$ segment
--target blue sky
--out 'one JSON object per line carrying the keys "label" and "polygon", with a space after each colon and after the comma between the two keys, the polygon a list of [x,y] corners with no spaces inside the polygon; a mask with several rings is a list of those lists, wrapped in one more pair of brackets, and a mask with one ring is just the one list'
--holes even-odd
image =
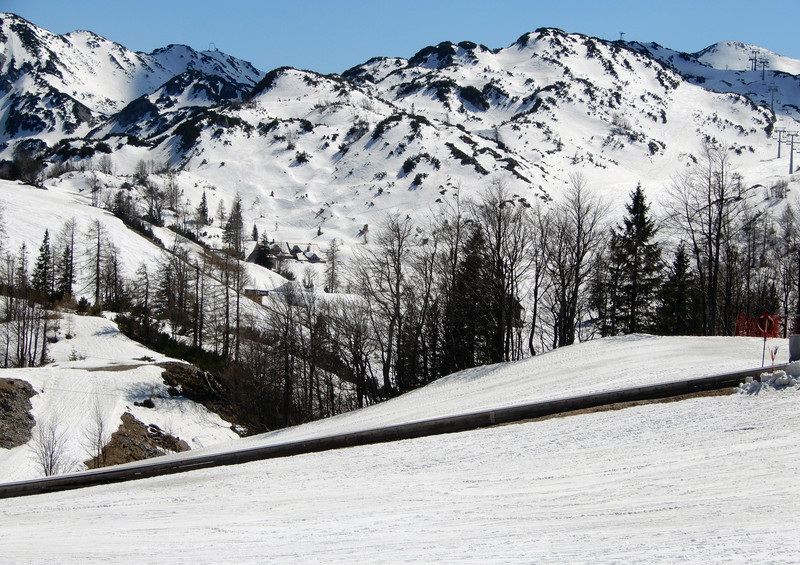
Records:
{"label": "blue sky", "polygon": [[619,0],[493,0],[409,0],[390,2],[379,0],[352,0],[170,1],[0,0],[0,11],[13,12],[50,31],[61,34],[85,28],[134,50],[149,52],[172,43],[185,44],[202,51],[212,46],[229,54],[249,61],[263,72],[284,65],[326,73],[341,72],[374,56],[396,56],[408,58],[424,47],[444,41],[472,41],[492,48],[508,46],[524,33],[540,27],[555,27],[607,39],[618,39],[623,31],[625,40],[652,41],[680,51],[694,52],[720,40],[733,40],[757,45],[789,57],[800,58],[797,30],[800,23],[800,0],[763,0],[759,2],[736,0],[664,0],[660,2]]}

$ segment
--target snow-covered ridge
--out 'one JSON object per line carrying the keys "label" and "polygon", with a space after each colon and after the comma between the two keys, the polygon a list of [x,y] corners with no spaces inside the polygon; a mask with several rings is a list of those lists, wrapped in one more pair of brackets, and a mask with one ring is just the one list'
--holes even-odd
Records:
{"label": "snow-covered ridge", "polygon": [[[123,109],[137,98],[152,93],[175,76],[191,71],[227,83],[238,99],[259,80],[262,74],[249,63],[216,51],[198,52],[186,46],[172,45],[149,54],[133,52],[90,31],[78,31],[63,35],[57,35],[42,29],[13,14],[0,14],[0,75],[5,85],[0,91],[2,106],[7,109],[0,118],[0,125],[4,125],[4,138],[37,134],[49,144],[64,136],[86,135],[97,122]],[[210,96],[216,103],[226,99]]]}
{"label": "snow-covered ridge", "polygon": [[[125,184],[140,162],[162,163],[171,169],[189,207],[196,206],[205,191],[214,210],[221,201],[229,206],[237,192],[243,197],[245,221],[278,239],[323,244],[335,237],[350,244],[361,242],[360,230],[390,210],[427,210],[432,214],[456,194],[467,198],[497,179],[527,204],[558,198],[572,173],[581,173],[618,208],[638,182],[657,197],[707,139],[718,141],[736,154],[736,167],[749,185],[772,186],[787,167],[775,159],[776,129],[797,123],[800,83],[794,75],[777,73],[774,93],[755,71],[718,70],[694,57],[654,45],[612,42],[547,28],[526,34],[506,48],[492,49],[467,42],[426,47],[409,59],[374,58],[335,77],[282,67],[265,74],[218,51],[198,53],[177,44],[146,54],[134,53],[85,31],[58,37],[14,16],[2,16],[4,49],[26,64],[5,60],[2,66],[9,83],[0,124],[0,158],[12,159],[18,147],[45,151],[50,160],[94,169],[105,151],[113,174],[101,179],[109,194]],[[52,189],[61,181],[46,181]]]}
{"label": "snow-covered ridge", "polygon": [[733,41],[720,41],[692,55],[699,61],[720,70],[750,70],[755,62],[756,71],[762,71],[762,61],[767,70],[796,75],[800,74],[800,61],[777,54],[761,47]]}
{"label": "snow-covered ridge", "polygon": [[[798,483],[790,473],[800,454],[792,425],[800,397],[797,387],[765,388],[756,394],[735,394],[640,407],[238,465],[81,490],[5,500],[0,511],[4,524],[4,556],[11,560],[181,562],[204,560],[226,563],[269,561],[347,563],[404,562],[676,563],[688,561],[794,563],[800,556],[791,531],[796,523]],[[761,340],[742,338],[664,338],[633,336],[566,348],[520,363],[473,369],[424,388],[404,402],[403,397],[363,412],[371,421],[407,421],[433,409],[436,414],[485,400],[516,403],[520,392],[529,397],[544,397],[618,384],[676,380],[691,372],[740,369],[760,362]],[[308,427],[287,430],[251,441],[287,440],[359,424],[357,412]],[[142,552],[143,537],[160,550]],[[770,346],[779,345],[785,360],[785,340],[775,340]]]}

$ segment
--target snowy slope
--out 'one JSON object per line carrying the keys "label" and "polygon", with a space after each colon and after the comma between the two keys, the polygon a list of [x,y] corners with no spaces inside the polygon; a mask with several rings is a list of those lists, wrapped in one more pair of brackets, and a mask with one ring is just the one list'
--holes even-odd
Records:
{"label": "snowy slope", "polygon": [[[147,425],[154,424],[163,430],[186,441],[194,449],[238,437],[227,423],[200,405],[182,397],[170,397],[161,377],[163,369],[155,363],[172,360],[150,350],[120,334],[115,325],[106,319],[64,313],[58,321],[57,341],[48,348],[48,356],[53,362],[40,368],[4,369],[0,377],[28,381],[38,394],[31,398],[32,411],[37,426],[55,424],[66,436],[64,457],[65,472],[85,469],[83,462],[91,458],[90,434],[98,416],[104,423],[109,435],[119,427],[121,414],[128,412]],[[0,481],[7,482],[41,476],[42,471],[33,454],[31,446],[26,444],[12,449],[0,449]],[[152,409],[134,405],[150,398],[156,406]]]}
{"label": "snowy slope", "polygon": [[[0,517],[4,530],[4,556],[12,561],[111,562],[135,559],[141,563],[242,562],[394,563],[399,562],[614,563],[738,562],[793,563],[800,557],[792,532],[798,527],[798,485],[794,478],[800,453],[790,422],[800,407],[798,388],[764,389],[755,394],[737,394],[579,416],[247,464],[69,492],[3,501]],[[421,391],[416,400],[429,395],[434,416],[460,406],[519,402],[519,390],[540,398],[631,383],[673,379],[722,368],[747,368],[760,361],[758,339],[672,340],[640,336],[621,340],[603,340],[517,363],[458,374]],[[415,403],[402,398],[372,409],[389,411],[385,421],[415,419],[428,409],[414,410]],[[630,363],[618,366],[622,351]]]}
{"label": "snowy slope", "polygon": [[[81,255],[90,245],[84,237],[93,221],[99,221],[108,235],[107,242],[118,247],[122,274],[126,278],[133,278],[138,268],[144,264],[153,270],[167,255],[167,251],[126,227],[121,221],[106,210],[91,205],[86,175],[77,173],[63,176],[48,184],[48,190],[43,190],[19,183],[0,180],[0,208],[7,236],[0,246],[1,250],[17,255],[21,245],[25,242],[32,265],[35,261],[45,230],[49,231],[51,245],[55,242],[65,223],[74,220],[76,228],[76,247]],[[287,280],[273,272],[253,264],[247,264],[248,275],[256,287],[270,290],[285,284]],[[156,228],[155,232],[166,248],[173,248],[176,240],[194,254],[200,252],[195,244],[164,228]],[[91,297],[92,291],[87,278],[79,278],[76,287],[76,295]],[[80,269],[84,275],[88,277],[87,269]],[[116,189],[107,185],[106,190]]]}
{"label": "snowy slope", "polygon": [[[237,441],[236,446],[267,445],[357,431],[514,405],[544,401],[735,371],[760,366],[763,341],[752,338],[728,338],[666,337],[643,335],[632,335],[586,342],[516,362],[478,367],[444,377],[426,386],[386,402],[342,415]],[[784,358],[788,353],[786,340],[773,340],[769,345],[782,347]],[[207,448],[214,452],[226,450],[233,446],[221,445]]]}
{"label": "snowy slope", "polygon": [[680,53],[654,43],[643,44],[634,42],[627,44],[632,49],[650,55],[673,69],[686,80],[703,88],[722,93],[733,92],[746,96],[758,105],[770,108],[775,114],[777,127],[796,128],[800,113],[797,107],[797,101],[800,94],[800,61],[777,54],[756,46],[730,41],[721,41],[693,54]]}

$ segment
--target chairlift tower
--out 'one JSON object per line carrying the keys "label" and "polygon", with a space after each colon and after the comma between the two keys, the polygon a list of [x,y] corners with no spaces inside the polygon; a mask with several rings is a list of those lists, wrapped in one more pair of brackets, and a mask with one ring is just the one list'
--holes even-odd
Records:
{"label": "chairlift tower", "polygon": [[774,103],[775,93],[778,92],[778,89],[774,82],[769,85],[769,86],[767,90],[771,93],[771,99],[770,108],[773,114],[774,114]]}
{"label": "chairlift tower", "polygon": [[762,71],[762,81],[765,81],[765,69],[770,66],[769,61],[765,59],[761,59],[757,64],[761,65]]}
{"label": "chairlift tower", "polygon": [[793,164],[794,144],[794,140],[798,133],[796,132],[786,132],[790,139],[790,151],[789,174],[793,174]]}
{"label": "chairlift tower", "polygon": [[758,53],[757,51],[753,51],[751,56],[750,56],[748,60],[752,63],[751,65],[751,69],[749,70],[755,71],[757,70],[758,60]]}
{"label": "chairlift tower", "polygon": [[777,146],[778,144],[777,158],[779,159],[781,156],[781,146],[782,142],[781,138],[782,134],[786,132],[785,128],[776,128],[775,130],[778,134],[778,139]]}

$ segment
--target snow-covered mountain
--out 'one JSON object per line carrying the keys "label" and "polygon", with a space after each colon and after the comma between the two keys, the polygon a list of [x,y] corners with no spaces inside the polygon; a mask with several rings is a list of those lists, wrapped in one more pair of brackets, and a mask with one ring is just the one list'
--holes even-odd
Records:
{"label": "snow-covered mountain", "polygon": [[759,47],[738,42],[721,41],[693,54],[680,53],[653,43],[646,44],[636,43],[627,44],[632,48],[660,60],[689,82],[720,93],[733,92],[746,96],[760,106],[774,110],[778,125],[794,128],[800,116],[798,105],[800,93],[800,61],[779,55]]}
{"label": "snow-covered mountain", "polygon": [[[220,103],[239,98],[263,75],[248,63],[215,51],[199,52],[183,45],[171,45],[148,54],[132,52],[89,31],[77,31],[64,35],[56,35],[40,28],[13,14],[1,14],[0,22],[0,90],[4,112],[1,121],[4,140],[32,138],[41,139],[50,145],[64,137],[82,137],[88,134],[93,126],[110,115],[124,110],[126,106],[138,98],[164,89],[172,97],[173,103],[198,104]],[[184,94],[180,78],[184,75],[186,81],[196,81],[207,86],[199,86],[197,92]]]}
{"label": "snow-covered mountain", "polygon": [[[655,192],[668,183],[707,139],[718,141],[736,153],[736,165],[748,183],[768,185],[786,172],[786,164],[775,160],[776,127],[792,128],[800,115],[794,102],[800,93],[799,62],[746,45],[723,41],[695,54],[678,53],[654,44],[615,42],[544,28],[524,35],[506,48],[493,49],[470,42],[444,43],[422,49],[411,58],[375,58],[335,76],[280,67],[265,74],[242,61],[216,51],[199,53],[185,46],[171,46],[148,54],[134,53],[87,31],[58,36],[10,14],[0,17],[0,109],[0,158],[11,159],[22,149],[42,151],[49,161],[97,169],[97,155],[107,155],[104,188],[113,192],[125,183],[142,160],[170,168],[188,206],[197,206],[204,191],[209,193],[209,208],[230,204],[237,192],[242,198],[246,222],[279,239],[358,242],[366,226],[387,210],[428,211],[432,213],[453,194],[472,195],[497,179],[525,204],[558,197],[570,174],[579,172],[618,207],[637,182]],[[763,72],[748,70],[753,53],[768,64]]]}

